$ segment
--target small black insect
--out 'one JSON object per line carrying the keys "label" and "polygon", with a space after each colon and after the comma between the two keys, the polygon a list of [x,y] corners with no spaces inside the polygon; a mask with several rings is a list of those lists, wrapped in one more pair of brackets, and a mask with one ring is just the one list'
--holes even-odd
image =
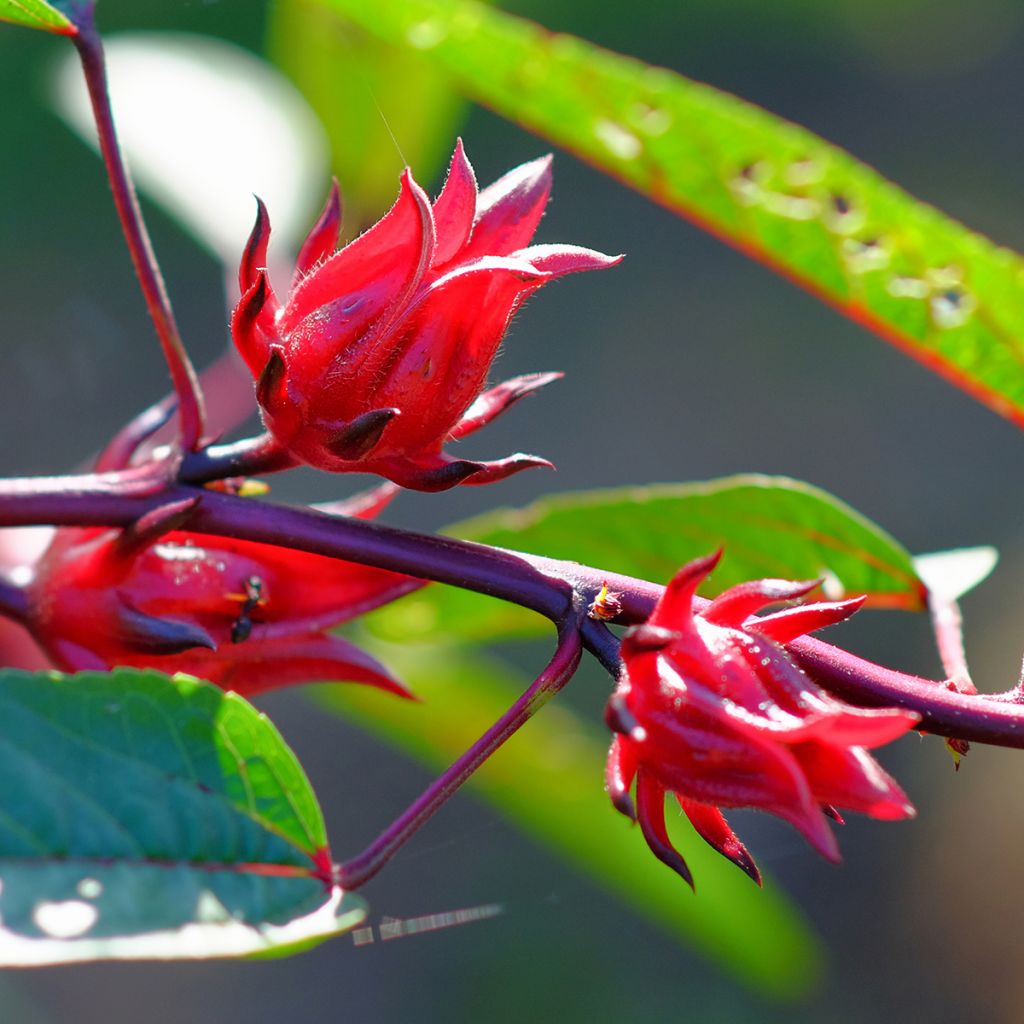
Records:
{"label": "small black insect", "polygon": [[234,600],[240,600],[242,605],[238,616],[232,625],[231,632],[231,643],[242,643],[251,635],[253,624],[251,613],[258,607],[265,602],[263,580],[259,577],[254,575],[247,578],[244,585],[244,594],[234,595],[228,595]]}

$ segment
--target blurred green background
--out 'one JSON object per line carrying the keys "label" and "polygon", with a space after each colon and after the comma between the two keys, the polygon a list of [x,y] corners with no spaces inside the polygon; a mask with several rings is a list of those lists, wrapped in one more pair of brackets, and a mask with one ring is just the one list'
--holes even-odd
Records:
{"label": "blurred green background", "polygon": [[[1024,908],[1016,871],[1024,845],[1024,811],[1016,794],[1024,763],[1016,753],[976,748],[956,777],[939,741],[910,739],[881,753],[919,807],[920,819],[901,826],[851,820],[841,834],[844,866],[821,863],[793,831],[752,813],[734,819],[761,864],[806,912],[822,935],[831,966],[817,991],[794,1007],[753,995],[525,839],[470,796],[457,797],[365,891],[376,920],[499,903],[503,914],[475,924],[358,947],[346,936],[299,958],[262,964],[100,965],[0,977],[4,1022],[303,1020],[515,1021],[538,1015],[565,1020],[849,1021],[898,1019],[1019,1021],[1024,1014],[1024,985],[1017,963]],[[562,282],[534,298],[514,325],[497,370],[502,375],[563,368],[569,376],[472,440],[470,455],[536,450],[558,464],[558,475],[527,474],[498,486],[402,499],[390,521],[423,529],[556,490],[699,479],[748,470],[788,474],[828,489],[876,520],[915,552],[993,542],[1004,557],[994,577],[966,602],[968,653],[980,687],[1001,690],[1014,680],[1020,664],[1023,554],[1019,524],[1024,485],[1015,478],[1023,443],[1018,430],[789,285],[567,156],[556,156],[554,198],[538,236],[629,254],[616,271]],[[853,152],[914,193],[1010,247],[1024,250],[1024,216],[1018,199],[1024,8],[1008,0],[833,1],[655,0],[642,5],[531,0],[506,8],[727,89],[806,126]],[[49,110],[46,69],[64,52],[63,42],[5,26],[0,29],[0,290],[5,348],[0,469],[5,474],[57,472],[80,463],[140,406],[164,391],[165,374],[122,246],[99,163]],[[430,778],[419,767],[318,710],[297,691],[262,701],[300,755],[321,797],[337,855],[359,850]],[[201,365],[220,352],[227,336],[220,268],[157,208],[146,209],[184,335]],[[100,0],[105,29],[177,29],[218,36],[262,53],[270,8],[245,0],[150,4]],[[860,653],[925,675],[938,672],[925,621],[902,615],[869,613],[844,628],[843,640]],[[459,128],[482,183],[550,147],[475,108]],[[309,500],[338,496],[337,480],[299,473],[274,495]],[[583,708],[599,708],[608,684],[593,668],[565,696]],[[391,151],[366,156],[395,180],[402,160]],[[400,124],[402,96],[380,91],[383,116]],[[521,664],[536,664],[541,652],[523,646],[504,653]],[[679,900],[715,899],[705,885],[696,897],[680,886]]]}

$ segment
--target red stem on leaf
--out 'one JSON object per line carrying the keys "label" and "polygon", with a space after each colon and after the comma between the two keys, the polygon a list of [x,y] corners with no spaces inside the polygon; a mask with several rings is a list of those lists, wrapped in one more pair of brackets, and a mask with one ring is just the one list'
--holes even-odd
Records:
{"label": "red stem on leaf", "polygon": [[337,866],[337,880],[347,890],[356,889],[375,876],[400,848],[470,777],[496,750],[530,719],[543,704],[566,685],[577,669],[582,651],[578,622],[571,621],[563,624],[559,632],[559,641],[553,657],[540,675],[503,715],[376,839],[361,854]]}

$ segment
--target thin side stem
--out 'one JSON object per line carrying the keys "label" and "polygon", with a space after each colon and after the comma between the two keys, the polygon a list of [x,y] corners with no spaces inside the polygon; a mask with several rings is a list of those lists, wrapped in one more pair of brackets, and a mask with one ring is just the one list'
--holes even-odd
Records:
{"label": "thin side stem", "polygon": [[599,662],[612,678],[617,680],[621,671],[621,642],[611,631],[605,623],[588,618],[581,627],[581,638],[586,648]]}
{"label": "thin side stem", "polygon": [[497,749],[532,717],[540,707],[565,685],[575,672],[580,660],[582,649],[577,622],[572,622],[560,631],[558,646],[551,660],[540,675],[506,712],[372,843],[359,855],[337,866],[337,880],[343,888],[350,890],[358,888],[379,872],[401,847],[463,784]]}
{"label": "thin side stem", "polygon": [[78,23],[79,31],[72,38],[79,56],[91,102],[101,151],[117,211],[135,270],[167,363],[178,402],[182,450],[188,452],[198,449],[204,429],[204,410],[198,380],[179,334],[169,299],[140,209],[136,193],[119,146],[111,108],[104,54],[101,40],[90,13]]}

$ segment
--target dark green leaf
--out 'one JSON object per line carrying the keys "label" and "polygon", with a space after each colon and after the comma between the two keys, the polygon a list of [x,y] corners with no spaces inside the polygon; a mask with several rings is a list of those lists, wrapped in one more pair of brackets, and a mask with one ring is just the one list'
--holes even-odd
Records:
{"label": "dark green leaf", "polygon": [[44,0],[0,0],[0,19],[53,33],[69,35],[75,33],[76,29],[70,20],[59,10]]}
{"label": "dark green leaf", "polygon": [[841,312],[884,337],[1016,423],[1024,424],[1024,353],[1018,340],[1024,332],[1024,261],[900,190],[873,170],[812,133],[717,89],[492,10],[471,0],[317,0],[388,41],[413,48],[452,75],[465,94],[560,145],[796,281]]}
{"label": "dark green leaf", "polygon": [[[465,539],[582,563],[613,572],[665,583],[684,562],[724,547],[724,559],[700,592],[709,597],[734,584],[752,578],[825,579],[828,596],[866,594],[871,606],[917,610],[924,607],[926,592],[906,551],[890,536],[844,503],[815,487],[786,478],[746,475],[697,484],[661,485],[551,496],[520,510],[501,510],[452,526],[448,532]],[[534,633],[549,628],[544,620],[517,607],[463,591],[440,586],[427,588],[373,615],[373,627],[388,637],[425,635],[439,631],[458,637],[477,640]]]}
{"label": "dark green leaf", "polygon": [[[677,876],[654,859],[638,830],[612,808],[603,787],[603,767],[609,738],[597,724],[584,721],[560,698],[550,703],[478,770],[468,785],[520,828],[688,946],[692,945],[754,988],[790,998],[807,991],[821,971],[821,953],[812,931],[782,893],[769,881],[761,891],[742,872],[708,847],[682,819],[669,822],[696,880],[696,897]],[[327,707],[381,736],[435,770],[441,770],[483,733],[526,687],[527,682],[502,664],[463,649],[403,646],[378,650],[424,700],[420,703],[393,701],[354,687],[330,687],[317,692]]]}
{"label": "dark green leaf", "polygon": [[270,722],[241,698],[197,680],[129,670],[73,676],[0,671],[0,872],[0,965],[25,965],[111,958],[188,958],[253,954],[302,946],[353,927],[364,916],[361,907],[322,879],[329,857],[320,808],[299,764]]}

